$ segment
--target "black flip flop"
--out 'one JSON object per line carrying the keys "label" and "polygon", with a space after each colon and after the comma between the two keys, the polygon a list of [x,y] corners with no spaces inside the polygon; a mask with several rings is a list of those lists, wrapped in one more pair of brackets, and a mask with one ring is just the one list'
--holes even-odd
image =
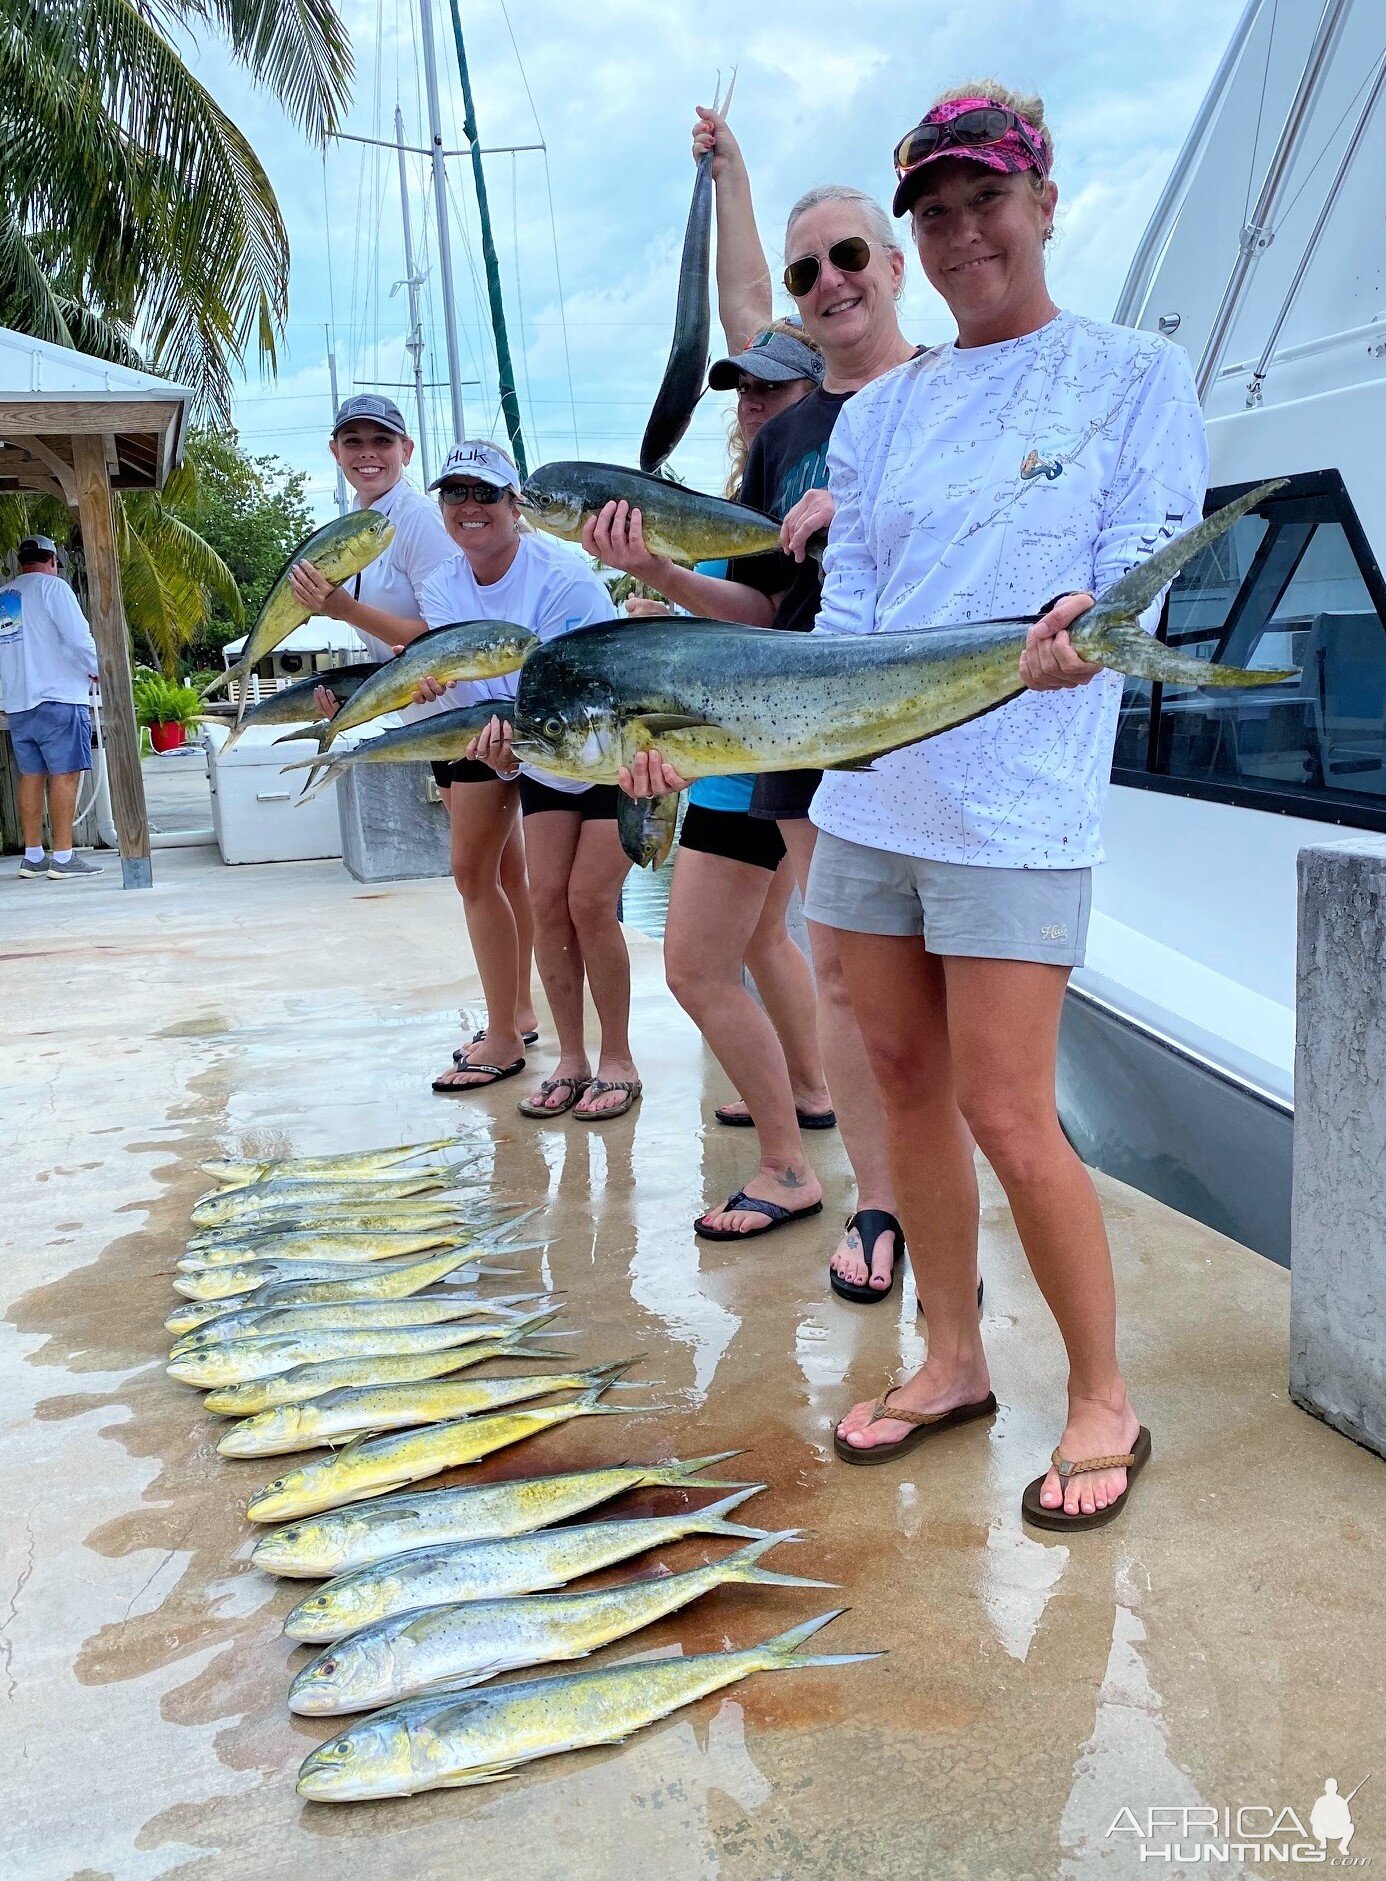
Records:
{"label": "black flip flop", "polygon": [[706,1213],[695,1220],[694,1231],[698,1237],[714,1241],[738,1241],[752,1239],[775,1231],[796,1221],[819,1214],[823,1208],[821,1200],[801,1209],[792,1210],[773,1202],[748,1196],[742,1191],[730,1196],[720,1212],[745,1212],[762,1213],[767,1217],[766,1226],[742,1232],[705,1227]]}
{"label": "black flip flop", "polygon": [[434,1093],[449,1096],[463,1096],[489,1088],[496,1083],[517,1075],[526,1068],[526,1059],[522,1056],[507,1067],[502,1067],[471,1061],[460,1063],[457,1068],[487,1074],[481,1081],[468,1084],[446,1083],[440,1080],[434,1080],[431,1087]]}
{"label": "black flip flop", "polygon": [[1075,1462],[1062,1458],[1058,1448],[1053,1452],[1051,1461],[1064,1483],[1076,1475],[1106,1468],[1126,1467],[1128,1477],[1127,1486],[1116,1500],[1103,1509],[1089,1514],[1066,1515],[1061,1507],[1052,1511],[1039,1502],[1039,1493],[1047,1476],[1048,1470],[1028,1484],[1022,1495],[1022,1518],[1033,1526],[1052,1531],[1077,1531],[1097,1528],[1113,1521],[1125,1505],[1138,1474],[1151,1457],[1151,1436],[1149,1430],[1142,1426],[1132,1450],[1124,1455],[1107,1456]]}
{"label": "black flip flop", "polygon": [[841,1297],[854,1303],[874,1305],[888,1298],[893,1291],[900,1258],[907,1252],[902,1226],[896,1216],[882,1209],[869,1208],[858,1210],[847,1219],[846,1229],[860,1228],[863,1256],[870,1271],[875,1246],[881,1235],[887,1233],[894,1234],[896,1243],[888,1285],[878,1288],[843,1280],[830,1265],[829,1278],[832,1290]]}
{"label": "black flip flop", "polygon": [[[829,1130],[837,1127],[837,1118],[834,1110],[830,1109],[824,1112],[809,1112],[796,1107],[796,1116],[802,1130]],[[716,1121],[725,1127],[742,1128],[754,1128],[754,1119],[748,1114],[736,1113],[725,1107],[717,1107],[713,1113]]]}
{"label": "black flip flop", "polygon": [[887,1403],[892,1390],[887,1390],[877,1402],[869,1422],[873,1423],[883,1418],[905,1422],[912,1427],[902,1439],[864,1449],[851,1446],[834,1430],[834,1450],[841,1460],[852,1465],[873,1465],[887,1462],[946,1430],[965,1423],[994,1415],[998,1407],[994,1394],[979,1402],[958,1406],[942,1413],[926,1414],[890,1410]]}
{"label": "black flip flop", "polygon": [[[538,1043],[540,1033],[536,1030],[521,1033],[523,1044],[528,1047],[533,1046]],[[460,1048],[453,1053],[454,1062],[460,1065],[465,1058],[466,1048]],[[472,1036],[470,1043],[475,1044],[479,1043],[487,1036],[484,1028]]]}

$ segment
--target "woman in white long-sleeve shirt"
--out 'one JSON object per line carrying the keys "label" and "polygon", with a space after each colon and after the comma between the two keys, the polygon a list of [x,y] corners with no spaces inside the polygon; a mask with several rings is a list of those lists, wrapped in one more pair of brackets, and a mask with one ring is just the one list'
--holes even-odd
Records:
{"label": "woman in white long-sleeve shirt", "polygon": [[1186,354],[1165,341],[1060,311],[1047,294],[1043,257],[1057,202],[1042,104],[986,83],[947,94],[897,149],[896,215],[909,211],[924,271],[955,314],[959,338],[886,374],[845,405],[830,445],[830,487],[836,502],[817,632],[877,633],[1039,614],[1020,664],[1028,691],[990,715],[880,760],[871,774],[829,774],[812,805],[819,832],[808,897],[809,917],[832,928],[883,1098],[899,1201],[930,1338],[923,1368],[879,1401],[856,1405],[838,1426],[836,1452],[848,1462],[875,1462],[995,1408],[976,1313],[978,1197],[969,1131],[1001,1180],[1034,1275],[1063,1335],[1069,1362],[1068,1406],[1053,1467],[1025,1490],[1024,1516],[1041,1526],[1076,1529],[1112,1519],[1149,1448],[1118,1368],[1112,1265],[1095,1188],[1058,1125],[1054,1081],[1060,1013],[1070,969],[1081,960],[1122,682],[1076,656],[1065,630],[1099,592],[1164,539],[1198,519],[1206,473],[1204,430]]}

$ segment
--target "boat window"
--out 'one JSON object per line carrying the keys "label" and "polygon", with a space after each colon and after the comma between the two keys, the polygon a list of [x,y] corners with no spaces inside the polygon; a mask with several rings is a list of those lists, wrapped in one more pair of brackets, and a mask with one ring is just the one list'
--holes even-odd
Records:
{"label": "boat window", "polygon": [[[1195,658],[1263,670],[1294,668],[1299,676],[1263,689],[1215,690],[1128,683],[1123,697],[1114,767],[1116,781],[1221,798],[1322,820],[1386,827],[1386,622],[1380,575],[1337,473],[1299,478],[1187,565],[1169,594],[1160,636]],[[1209,512],[1240,492],[1229,487],[1209,494]]]}

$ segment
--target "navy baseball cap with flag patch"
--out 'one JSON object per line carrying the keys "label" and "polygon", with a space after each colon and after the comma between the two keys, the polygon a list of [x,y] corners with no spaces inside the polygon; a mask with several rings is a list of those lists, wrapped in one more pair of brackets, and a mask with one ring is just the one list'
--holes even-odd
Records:
{"label": "navy baseball cap with flag patch", "polygon": [[398,406],[391,400],[381,395],[367,393],[350,396],[340,404],[333,425],[333,437],[351,421],[371,421],[402,437],[409,438],[408,426]]}
{"label": "navy baseball cap with flag patch", "polygon": [[711,367],[708,377],[708,388],[719,391],[734,390],[741,375],[776,385],[807,378],[817,385],[822,383],[826,368],[823,356],[805,341],[769,328],[759,332],[742,353],[718,360]]}
{"label": "navy baseball cap with flag patch", "polygon": [[433,491],[452,481],[474,480],[499,488],[508,488],[518,492],[520,485],[518,472],[513,462],[503,450],[488,440],[463,440],[451,448],[438,475],[427,487]]}

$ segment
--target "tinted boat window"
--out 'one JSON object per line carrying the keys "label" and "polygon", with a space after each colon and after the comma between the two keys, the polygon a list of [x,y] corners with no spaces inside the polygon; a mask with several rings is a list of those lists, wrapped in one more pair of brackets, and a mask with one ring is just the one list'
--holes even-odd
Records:
{"label": "tinted boat window", "polygon": [[[1297,668],[1300,677],[1265,689],[1221,692],[1128,682],[1123,699],[1114,770],[1116,781],[1238,801],[1324,820],[1386,827],[1386,618],[1380,576],[1339,478],[1330,472],[1299,479],[1191,562],[1170,591],[1161,636],[1193,657],[1260,669]],[[1239,492],[1225,488],[1209,494],[1209,512]]]}

